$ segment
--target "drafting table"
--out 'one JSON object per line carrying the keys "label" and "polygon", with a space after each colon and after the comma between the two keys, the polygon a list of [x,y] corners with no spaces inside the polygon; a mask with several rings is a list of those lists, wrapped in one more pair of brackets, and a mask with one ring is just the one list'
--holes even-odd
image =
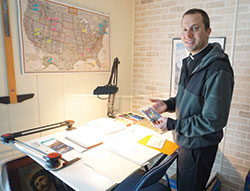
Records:
{"label": "drafting table", "polygon": [[[70,165],[55,171],[49,171],[75,190],[80,191],[84,190],[93,191],[103,191],[108,189],[120,182],[136,170],[146,165],[149,160],[161,154],[160,152],[138,143],[139,140],[148,135],[154,135],[165,138],[172,141],[172,133],[168,132],[161,135],[152,130],[142,126],[134,125],[127,127],[120,122],[113,121],[109,118],[102,118],[91,122],[92,126],[94,125],[96,132],[102,132],[106,135],[103,138],[103,144],[81,152],[74,151],[78,149],[71,141],[64,138],[68,132],[65,131],[47,136],[38,138],[27,142],[25,142],[34,146],[41,147],[41,141],[53,138],[60,140],[69,145],[75,147],[73,154],[81,158],[77,161]],[[34,160],[44,167],[46,167],[44,163],[31,156]],[[94,127],[85,126],[77,128],[92,128]],[[112,130],[113,127],[116,130]]]}

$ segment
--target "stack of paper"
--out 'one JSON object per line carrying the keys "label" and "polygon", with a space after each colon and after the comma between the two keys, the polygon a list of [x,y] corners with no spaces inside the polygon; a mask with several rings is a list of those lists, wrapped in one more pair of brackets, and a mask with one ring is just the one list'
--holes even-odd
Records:
{"label": "stack of paper", "polygon": [[101,144],[103,143],[104,136],[93,128],[87,127],[82,126],[75,130],[71,131],[67,133],[65,138],[69,140],[78,145],[88,149]]}

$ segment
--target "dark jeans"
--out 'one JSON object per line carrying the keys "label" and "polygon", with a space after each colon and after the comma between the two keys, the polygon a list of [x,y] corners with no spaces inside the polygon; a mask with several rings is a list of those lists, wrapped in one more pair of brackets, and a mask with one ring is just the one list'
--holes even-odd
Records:
{"label": "dark jeans", "polygon": [[218,147],[218,143],[217,145],[203,148],[193,149],[189,149],[179,148],[177,163],[177,185],[178,191],[203,191],[209,178],[213,165],[216,155]]}

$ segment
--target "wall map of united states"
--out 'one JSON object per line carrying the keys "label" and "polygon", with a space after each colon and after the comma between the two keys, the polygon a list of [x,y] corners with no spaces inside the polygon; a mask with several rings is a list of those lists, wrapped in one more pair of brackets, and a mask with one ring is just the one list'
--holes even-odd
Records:
{"label": "wall map of united states", "polygon": [[74,7],[54,1],[32,0],[19,0],[20,36],[21,38],[23,73],[54,73],[77,72],[104,72],[110,70],[110,17],[106,15],[97,13],[83,9]]}

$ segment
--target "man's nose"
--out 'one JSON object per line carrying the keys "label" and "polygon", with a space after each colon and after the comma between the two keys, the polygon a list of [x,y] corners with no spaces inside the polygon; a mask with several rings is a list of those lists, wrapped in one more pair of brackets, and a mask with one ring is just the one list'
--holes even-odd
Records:
{"label": "man's nose", "polygon": [[187,30],[185,35],[190,38],[193,37],[193,31],[189,29],[190,30]]}

